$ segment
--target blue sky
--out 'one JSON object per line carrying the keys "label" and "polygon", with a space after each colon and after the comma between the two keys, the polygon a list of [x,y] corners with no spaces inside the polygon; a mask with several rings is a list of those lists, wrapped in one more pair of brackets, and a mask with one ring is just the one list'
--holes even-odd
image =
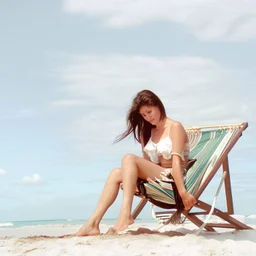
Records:
{"label": "blue sky", "polygon": [[[139,0],[93,0],[39,1],[26,0],[14,2],[0,1],[0,29],[1,33],[0,60],[0,142],[0,221],[64,218],[87,219],[94,208],[107,175],[112,168],[120,166],[121,157],[128,152],[140,154],[140,146],[129,139],[113,145],[114,138],[125,130],[125,115],[135,94],[145,88],[150,89],[157,93],[163,101],[169,116],[182,122],[186,125],[227,124],[248,121],[250,125],[230,155],[230,163],[236,214],[256,214],[254,203],[256,188],[254,183],[256,176],[254,171],[256,143],[255,126],[255,110],[256,32],[256,4],[254,0],[224,0],[220,1],[200,0],[182,0],[178,1],[160,0],[151,1]],[[121,195],[105,217],[114,219],[117,215],[121,200]],[[150,218],[149,207],[143,211],[141,217]],[[206,194],[206,200],[214,190],[214,186]],[[248,200],[243,205],[245,193]],[[219,200],[220,207],[224,201]]]}

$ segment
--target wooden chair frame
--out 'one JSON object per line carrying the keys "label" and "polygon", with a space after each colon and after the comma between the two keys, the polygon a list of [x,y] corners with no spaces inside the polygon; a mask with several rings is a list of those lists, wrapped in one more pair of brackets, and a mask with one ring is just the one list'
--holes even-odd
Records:
{"label": "wooden chair frame", "polygon": [[[235,137],[232,138],[228,146],[224,151],[220,158],[217,161],[210,172],[207,177],[203,182],[198,190],[194,195],[197,200],[197,204],[193,206],[190,210],[182,210],[182,214],[193,223],[200,228],[203,224],[204,229],[208,231],[217,231],[213,228],[231,228],[239,230],[248,229],[252,229],[251,227],[239,221],[230,215],[234,215],[234,210],[232,192],[231,185],[229,164],[228,155],[233,147],[236,143],[242,134],[244,130],[248,127],[248,122],[243,123],[238,125],[222,126],[210,126],[192,127],[186,128],[191,130],[196,129],[210,129],[214,128],[219,129],[225,129],[235,127],[239,127],[239,130]],[[203,215],[207,215],[210,213],[212,206],[200,200],[199,198],[221,166],[224,173],[225,171],[224,185],[225,189],[226,203],[227,211],[224,212],[214,207],[212,214],[216,216],[225,221],[225,223],[205,223],[197,216]],[[138,205],[134,210],[132,215],[135,220],[148,201],[144,196],[142,198]],[[194,208],[198,208],[202,211],[196,212],[190,212]],[[175,211],[164,211],[165,214],[171,214]]]}

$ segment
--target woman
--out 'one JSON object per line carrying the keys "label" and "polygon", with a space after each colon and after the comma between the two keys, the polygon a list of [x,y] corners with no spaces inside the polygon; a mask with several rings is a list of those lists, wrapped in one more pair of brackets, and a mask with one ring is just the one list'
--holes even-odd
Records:
{"label": "woman", "polygon": [[171,174],[175,182],[178,191],[186,210],[190,209],[196,202],[194,196],[188,193],[185,188],[184,183],[183,171],[187,164],[189,152],[189,147],[187,135],[182,125],[178,122],[167,117],[164,106],[159,98],[151,91],[147,90],[143,90],[136,95],[127,116],[127,130],[116,141],[120,141],[132,133],[137,141],[142,144],[143,158],[132,154],[128,154],[123,157],[121,168],[117,168],[112,170],[106,182],[96,209],[88,221],[80,229],[75,235],[80,236],[99,235],[100,231],[99,226],[100,222],[108,208],[113,204],[118,194],[121,182],[123,187],[123,200],[119,216],[112,230],[116,232],[125,230],[128,226],[134,222],[131,213],[132,204],[138,178],[145,179],[152,178],[150,179],[160,178],[160,175],[166,174]]}

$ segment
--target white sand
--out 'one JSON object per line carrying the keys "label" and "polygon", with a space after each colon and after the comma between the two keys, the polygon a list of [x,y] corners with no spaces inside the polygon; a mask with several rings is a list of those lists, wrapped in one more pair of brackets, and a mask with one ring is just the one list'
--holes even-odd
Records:
{"label": "white sand", "polygon": [[[186,224],[174,226],[170,225],[166,226],[158,231],[154,231],[160,226],[157,224],[138,224],[134,223],[128,230],[122,234],[116,235],[103,235],[92,237],[74,237],[58,238],[57,236],[73,233],[81,226],[71,225],[52,225],[17,228],[0,228],[0,256],[10,255],[49,256],[76,255],[80,256],[100,255],[109,256],[116,255],[123,256],[127,255],[131,256],[162,255],[230,255],[234,256],[249,255],[251,256],[256,255],[256,234],[255,230],[238,231],[230,230],[219,230],[219,233],[203,232],[199,236],[195,235],[197,228],[192,224]],[[101,231],[106,232],[110,226],[105,225],[101,225]],[[50,237],[42,237],[44,236],[52,236]]]}

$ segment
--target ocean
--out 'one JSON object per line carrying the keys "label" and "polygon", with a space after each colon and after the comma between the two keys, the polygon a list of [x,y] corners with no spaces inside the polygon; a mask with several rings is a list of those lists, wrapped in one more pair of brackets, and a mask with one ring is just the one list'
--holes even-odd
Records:
{"label": "ocean", "polygon": [[[41,220],[21,221],[14,221],[0,222],[0,228],[14,228],[18,227],[35,226],[53,225],[57,224],[68,225],[82,225],[87,220],[83,220],[61,219],[55,219],[51,220]],[[238,218],[243,220],[246,224],[251,225],[256,225],[256,215],[243,216],[239,215],[238,214]],[[137,219],[136,218],[135,223],[156,223],[156,220],[152,219]],[[115,223],[116,219],[103,219],[101,223],[110,225]]]}
{"label": "ocean", "polygon": [[55,219],[53,220],[40,220],[22,221],[16,221],[0,222],[0,228],[8,228],[18,227],[33,226],[46,225],[63,224],[81,224],[85,221],[81,220],[61,219]]}

